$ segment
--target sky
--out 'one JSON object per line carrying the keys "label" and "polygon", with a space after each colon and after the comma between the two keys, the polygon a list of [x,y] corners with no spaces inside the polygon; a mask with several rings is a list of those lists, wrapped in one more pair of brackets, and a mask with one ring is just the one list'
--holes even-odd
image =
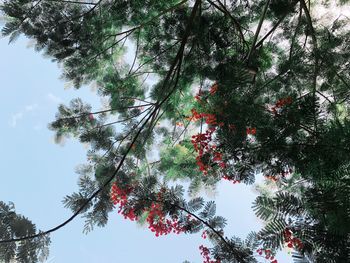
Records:
{"label": "sky", "polygon": [[[7,38],[0,38],[0,86],[1,96],[0,127],[1,131],[0,142],[0,159],[1,169],[0,200],[6,202],[15,202],[16,212],[26,216],[41,230],[46,230],[59,224],[70,216],[71,212],[62,206],[62,198],[78,190],[77,183],[78,176],[74,171],[78,165],[86,162],[86,148],[75,140],[68,140],[62,145],[54,144],[53,132],[46,127],[54,119],[58,104],[67,103],[74,98],[79,97],[93,105],[94,111],[100,109],[100,100],[90,87],[83,87],[79,90],[68,88],[65,82],[60,78],[61,70],[56,63],[36,52],[30,45],[30,41],[20,37],[16,42],[9,45]],[[203,261],[198,248],[201,244],[210,247],[210,243],[201,238],[201,233],[192,235],[170,235],[156,238],[149,230],[123,218],[115,212],[110,214],[108,226],[102,228],[98,228],[86,235],[82,233],[84,222],[82,218],[77,218],[66,226],[51,235],[50,255],[46,263],[66,263],[81,262],[88,263],[111,262],[180,263],[186,260],[198,263]],[[217,205],[217,214],[226,218],[228,224],[224,232],[229,236],[233,235],[243,238],[252,230],[259,230],[262,225],[251,210],[251,205],[256,195],[251,188],[244,185],[220,182],[215,198]],[[285,251],[276,257],[282,263],[292,262],[289,255]],[[215,197],[207,196],[207,201]]]}

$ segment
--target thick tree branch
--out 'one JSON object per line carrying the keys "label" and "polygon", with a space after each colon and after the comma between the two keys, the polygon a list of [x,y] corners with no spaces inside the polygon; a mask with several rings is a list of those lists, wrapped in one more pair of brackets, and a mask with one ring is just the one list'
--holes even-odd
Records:
{"label": "thick tree branch", "polygon": [[[284,14],[270,30],[255,46],[255,49],[261,46],[266,39],[268,37],[277,29],[281,22],[283,22],[283,21],[289,14],[290,13],[285,13],[287,14]],[[294,7],[298,2],[300,1],[296,1]]]}
{"label": "thick tree branch", "polygon": [[247,56],[246,61],[247,59],[247,64],[249,65],[251,57],[252,54],[255,49],[256,44],[259,34],[267,12],[270,1],[271,0],[266,0],[266,1],[262,14],[260,18],[259,23],[254,36],[253,42]]}
{"label": "thick tree branch", "polygon": [[314,63],[313,83],[312,85],[314,101],[314,124],[316,132],[317,132],[317,127],[316,108],[316,98],[317,82],[318,70],[319,72],[319,67],[318,63],[319,63],[317,51],[318,49],[317,39],[315,30],[313,26],[312,19],[308,8],[304,0],[300,0],[300,2],[301,6],[305,13],[307,20],[308,25],[311,32],[311,36],[313,43]]}

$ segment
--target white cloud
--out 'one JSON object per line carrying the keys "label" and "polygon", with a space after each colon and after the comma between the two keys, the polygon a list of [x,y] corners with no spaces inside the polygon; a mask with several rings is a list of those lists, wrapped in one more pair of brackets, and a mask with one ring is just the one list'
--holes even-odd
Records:
{"label": "white cloud", "polygon": [[47,96],[48,99],[52,102],[53,102],[57,104],[62,103],[63,100],[59,97],[54,95],[55,94],[49,93]]}
{"label": "white cloud", "polygon": [[25,107],[25,111],[29,112],[34,110],[38,108],[38,105],[36,104],[31,104],[33,105],[28,105]]}
{"label": "white cloud", "polygon": [[19,112],[14,114],[13,114],[11,118],[10,125],[12,127],[16,127],[18,121],[23,118],[23,114],[24,116],[23,112]]}
{"label": "white cloud", "polygon": [[18,112],[13,114],[9,123],[11,127],[16,127],[19,121],[23,118],[26,113],[31,112],[37,109],[38,107],[38,105],[36,104],[32,104],[24,107],[24,110]]}

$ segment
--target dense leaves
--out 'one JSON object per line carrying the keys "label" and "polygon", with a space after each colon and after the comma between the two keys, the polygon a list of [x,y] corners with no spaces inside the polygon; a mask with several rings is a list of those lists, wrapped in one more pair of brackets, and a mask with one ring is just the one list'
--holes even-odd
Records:
{"label": "dense leaves", "polygon": [[[38,261],[42,262],[47,259],[49,250],[47,249],[50,243],[50,239],[47,235],[42,237],[26,240],[16,243],[12,243],[2,244],[0,247],[0,260],[3,262],[12,262],[14,261],[24,263],[38,262]],[[14,207],[13,203],[6,204],[0,201],[0,238],[3,240],[35,234],[37,230],[34,224],[30,220],[23,216],[16,213]]]}
{"label": "dense leaves", "polygon": [[[85,231],[91,231],[94,225],[103,226],[107,223],[109,213],[116,205],[124,218],[146,224],[158,236],[172,233],[196,233],[202,231],[202,236],[211,240],[213,248],[199,247],[205,262],[255,262],[260,255],[272,263],[278,262],[274,257],[277,250],[286,247],[293,249],[295,262],[345,262],[349,255],[350,209],[349,205],[350,123],[348,118],[350,93],[348,17],[340,16],[325,22],[315,16],[319,7],[330,3],[308,3],[303,0],[263,1],[121,1],[96,1],[89,3],[77,1],[35,1],[13,0],[4,2],[2,9],[8,20],[2,31],[12,42],[20,33],[34,40],[36,49],[63,65],[63,76],[77,88],[94,82],[100,95],[108,99],[108,104],[95,111],[79,99],[74,99],[68,106],[60,105],[56,120],[50,124],[58,141],[65,137],[74,137],[90,145],[88,156],[89,163],[80,169],[79,192],[65,197],[64,202],[76,215],[81,214],[86,218]],[[270,189],[263,191],[252,206],[257,215],[267,223],[259,233],[250,233],[246,241],[224,235],[225,218],[215,215],[217,205],[198,196],[201,189],[213,189],[223,179],[234,183],[253,184],[258,173],[264,176]],[[186,197],[181,182],[189,182],[188,192],[191,198]]]}

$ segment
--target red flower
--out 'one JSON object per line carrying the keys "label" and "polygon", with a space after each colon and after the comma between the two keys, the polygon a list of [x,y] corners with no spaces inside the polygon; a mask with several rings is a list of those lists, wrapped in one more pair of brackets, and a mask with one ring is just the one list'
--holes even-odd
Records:
{"label": "red flower", "polygon": [[284,106],[292,103],[292,99],[289,95],[288,97],[279,99],[276,103],[271,109],[274,114],[276,115],[278,112],[277,113],[278,108],[282,108]]}
{"label": "red flower", "polygon": [[[178,222],[177,216],[173,216],[172,218],[166,218],[163,211],[161,204],[157,203],[152,203],[150,210],[149,208],[149,213],[146,220],[149,224],[149,229],[153,232],[154,232],[156,237],[163,235],[166,235],[172,232],[178,234],[185,231],[185,230]],[[158,199],[162,199],[162,193],[165,192],[161,190],[161,192],[157,194]]]}
{"label": "red flower", "polygon": [[216,83],[214,83],[211,87],[209,91],[211,95],[215,94],[217,92],[218,88],[218,84]]}
{"label": "red flower", "polygon": [[277,260],[273,258],[275,257],[270,254],[272,253],[270,249],[264,249],[260,248],[256,251],[261,257],[263,253],[265,254],[264,257],[269,260],[271,260],[271,262],[269,263],[277,263]]}
{"label": "red flower", "polygon": [[216,261],[212,260],[211,260],[210,256],[210,252],[208,248],[202,245],[198,248],[201,250],[201,253],[200,253],[203,257],[204,260],[203,263],[220,263],[221,261],[220,259],[214,260]]}
{"label": "red flower", "polygon": [[255,135],[256,133],[256,128],[255,127],[253,128],[247,128],[246,131],[247,135],[252,134],[250,135]]}

